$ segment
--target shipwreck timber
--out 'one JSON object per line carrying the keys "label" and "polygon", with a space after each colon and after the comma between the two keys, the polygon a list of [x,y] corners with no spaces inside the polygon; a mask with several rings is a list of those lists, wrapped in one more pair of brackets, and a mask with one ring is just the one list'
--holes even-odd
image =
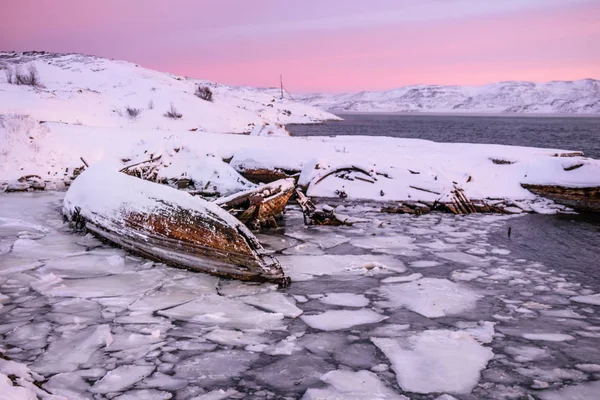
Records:
{"label": "shipwreck timber", "polygon": [[242,222],[254,228],[259,228],[262,226],[273,227],[277,227],[276,219],[282,215],[288,202],[294,191],[295,185],[294,178],[278,180],[258,187],[237,193],[227,197],[221,198],[214,202],[229,212]]}
{"label": "shipwreck timber", "polygon": [[247,281],[270,282],[286,285],[290,282],[276,259],[270,257],[254,236],[243,224],[217,205],[172,188],[129,176],[104,165],[97,165],[85,171],[71,186],[64,199],[63,213],[75,227],[89,231],[128,250],[167,264],[224,277]]}
{"label": "shipwreck timber", "polygon": [[579,211],[594,212],[600,212],[600,186],[594,187],[569,187],[554,185],[546,185],[522,184],[521,186],[535,194],[549,199],[555,202],[572,208]]}

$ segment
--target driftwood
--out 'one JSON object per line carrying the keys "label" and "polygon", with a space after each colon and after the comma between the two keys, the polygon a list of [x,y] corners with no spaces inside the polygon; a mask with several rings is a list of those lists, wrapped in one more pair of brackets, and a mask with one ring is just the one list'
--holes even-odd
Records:
{"label": "driftwood", "polygon": [[71,186],[65,197],[63,211],[73,227],[87,230],[98,236],[137,254],[171,265],[209,274],[248,281],[273,282],[282,285],[290,284],[277,260],[267,255],[266,251],[248,229],[219,206],[170,187],[131,177],[116,171],[107,171],[101,166],[93,166],[85,171]]}
{"label": "driftwood", "polygon": [[294,179],[282,179],[256,188],[240,192],[233,195],[216,200],[215,203],[228,211],[238,219],[249,226],[254,228],[267,227],[277,227],[276,219],[282,215],[288,202],[294,191]]}

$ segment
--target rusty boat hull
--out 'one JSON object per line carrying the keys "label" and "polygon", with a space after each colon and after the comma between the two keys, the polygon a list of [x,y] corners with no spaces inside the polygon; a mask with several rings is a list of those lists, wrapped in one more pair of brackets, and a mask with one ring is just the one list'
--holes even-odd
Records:
{"label": "rusty boat hull", "polygon": [[127,250],[166,264],[227,278],[259,282],[271,282],[286,286],[289,282],[277,260],[269,255],[254,236],[243,224],[217,205],[172,188],[129,176],[105,166],[93,166],[74,181],[64,199],[63,212],[74,227],[86,230]]}

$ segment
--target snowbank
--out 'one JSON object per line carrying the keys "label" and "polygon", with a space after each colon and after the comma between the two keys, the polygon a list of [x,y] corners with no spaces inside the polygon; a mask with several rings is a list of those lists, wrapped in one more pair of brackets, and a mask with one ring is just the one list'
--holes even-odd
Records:
{"label": "snowbank", "polygon": [[[196,185],[218,190],[223,194],[253,187],[239,172],[263,168],[300,172],[311,196],[383,201],[443,202],[448,200],[451,191],[459,187],[469,199],[508,200],[514,203],[514,210],[531,209],[521,201],[533,201],[538,197],[522,187],[523,183],[544,185],[555,184],[571,187],[600,187],[600,162],[566,150],[478,144],[438,143],[425,140],[378,137],[276,137],[214,134],[203,132],[120,129],[49,123],[40,124],[15,116],[19,121],[20,131],[0,124],[0,135],[19,136],[20,150],[0,154],[0,181],[13,181],[23,176],[34,174],[47,181],[58,181],[70,177],[74,170],[83,166],[81,157],[91,164],[104,160],[130,165],[148,158],[161,156],[157,172],[160,178],[176,180],[185,177],[198,181]],[[35,135],[35,144],[27,144],[29,135]]]}

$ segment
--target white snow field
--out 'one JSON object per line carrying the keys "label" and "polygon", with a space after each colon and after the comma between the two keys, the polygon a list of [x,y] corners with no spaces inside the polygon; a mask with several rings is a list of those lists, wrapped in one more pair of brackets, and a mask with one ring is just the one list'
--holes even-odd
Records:
{"label": "white snow field", "polygon": [[[519,216],[383,215],[368,206],[343,206],[343,212],[367,220],[351,227],[304,226],[299,208],[289,206],[284,230],[266,231],[259,235],[266,248],[274,252],[294,281],[285,291],[268,284],[247,284],[169,267],[127,253],[87,235],[73,233],[65,225],[60,211],[64,192],[45,192],[0,194],[0,392],[9,399],[239,399],[243,398],[292,399],[517,399],[530,397],[544,399],[594,399],[600,374],[600,309],[596,301],[599,289],[550,269],[541,263],[517,257],[492,237]],[[398,247],[411,245],[411,253],[398,254]],[[400,238],[396,246],[385,245],[394,235]],[[288,251],[302,245],[304,252]],[[478,259],[460,256],[476,253]],[[457,236],[470,239],[456,243]]]}
{"label": "white snow field", "polygon": [[513,81],[499,82],[481,86],[462,86],[416,85],[381,91],[365,91],[357,93],[329,94],[303,94],[294,97],[306,103],[323,109],[340,112],[419,112],[442,113],[498,113],[521,114],[583,114],[591,115],[600,113],[600,81],[593,78],[573,81],[553,81],[541,83],[522,81]]}

